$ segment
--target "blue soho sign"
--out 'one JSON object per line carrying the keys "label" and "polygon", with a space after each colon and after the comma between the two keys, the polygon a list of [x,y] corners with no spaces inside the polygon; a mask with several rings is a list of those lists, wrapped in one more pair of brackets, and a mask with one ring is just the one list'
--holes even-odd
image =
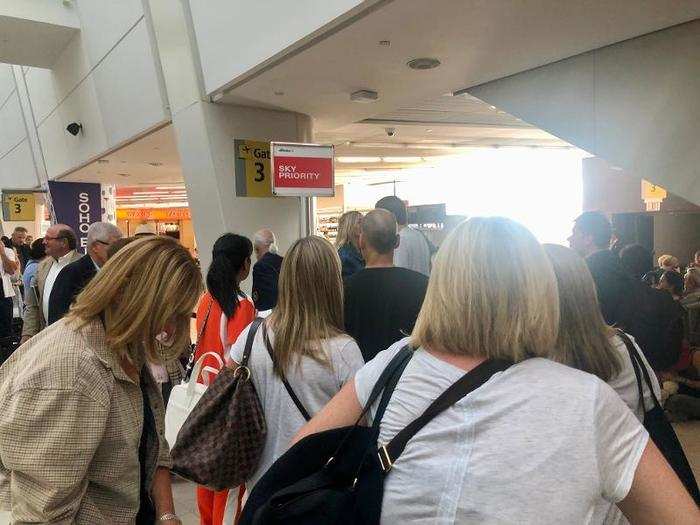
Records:
{"label": "blue soho sign", "polygon": [[90,224],[101,221],[102,217],[101,198],[101,185],[96,183],[85,183],[59,182],[49,181],[49,189],[57,223],[63,223],[74,229],[78,238],[78,249],[85,253],[87,244],[87,234]]}

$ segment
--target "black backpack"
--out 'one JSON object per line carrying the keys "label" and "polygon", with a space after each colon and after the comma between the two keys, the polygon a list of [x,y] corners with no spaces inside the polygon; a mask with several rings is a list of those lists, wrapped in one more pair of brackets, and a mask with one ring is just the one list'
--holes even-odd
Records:
{"label": "black backpack", "polygon": [[[306,437],[281,456],[255,485],[243,509],[240,521],[240,525],[307,524],[324,524],[344,525],[353,524],[374,525],[380,523],[384,479],[412,437],[436,416],[487,381],[495,372],[507,369],[510,363],[493,360],[484,362],[455,382],[426,409],[424,413],[402,430],[387,444],[378,448],[379,424],[393,392],[404,369],[412,357],[413,351],[407,346],[400,350],[387,366],[376,383],[361,415],[355,425],[326,431]],[[372,427],[360,427],[359,423],[381,393],[381,397]]]}

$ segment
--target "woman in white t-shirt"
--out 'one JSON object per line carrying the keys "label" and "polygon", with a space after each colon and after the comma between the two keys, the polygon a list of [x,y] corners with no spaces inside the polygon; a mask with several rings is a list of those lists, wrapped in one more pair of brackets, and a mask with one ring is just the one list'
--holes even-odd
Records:
{"label": "woman in white t-shirt", "polygon": [[[330,400],[364,363],[359,347],[353,339],[344,333],[341,269],[339,257],[331,244],[321,237],[311,236],[296,241],[285,255],[279,278],[279,292],[277,305],[255,335],[249,363],[252,379],[264,411],[267,427],[267,436],[258,468],[246,485],[249,491],[275,460],[289,448],[292,438],[305,423],[305,419],[285,388],[281,378],[285,378],[307,412],[313,416]],[[242,332],[229,352],[234,368],[242,359],[245,344],[250,327]],[[265,335],[269,338],[269,350],[265,343]],[[274,354],[274,365],[269,353]]]}
{"label": "woman in white t-shirt", "polygon": [[[644,409],[653,407],[652,394],[644,381],[642,381],[644,404],[640,401],[636,376],[626,345],[615,329],[605,324],[597,299],[595,283],[585,262],[575,251],[561,245],[545,244],[544,249],[553,266],[557,280],[560,306],[560,322],[557,342],[549,358],[561,363],[595,375],[612,387],[642,424],[644,420]],[[604,523],[628,523],[617,507],[611,503],[601,500],[596,516],[597,520],[604,518]],[[628,336],[633,343],[651,380],[655,396],[660,398],[660,388],[653,370],[632,337]]]}
{"label": "woman in white t-shirt", "polygon": [[[456,380],[489,358],[505,358],[515,362],[432,420],[410,440],[386,476],[382,510],[382,523],[557,523],[593,523],[600,498],[618,505],[632,521],[642,523],[697,523],[700,513],[639,422],[610,387],[594,376],[546,359],[556,342],[559,316],[557,283],[550,261],[533,235],[519,224],[504,218],[473,218],[461,224],[447,237],[438,253],[425,300],[410,342],[416,350],[397,384],[380,425],[379,445],[383,445],[415,419]],[[353,423],[379,375],[407,339],[378,354],[296,437]]]}

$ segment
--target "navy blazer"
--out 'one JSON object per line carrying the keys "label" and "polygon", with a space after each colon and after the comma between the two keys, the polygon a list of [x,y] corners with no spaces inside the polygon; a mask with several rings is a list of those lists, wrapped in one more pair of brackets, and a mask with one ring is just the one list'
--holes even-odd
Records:
{"label": "navy blazer", "polygon": [[258,311],[264,311],[273,308],[277,302],[279,272],[280,274],[283,259],[280,255],[267,252],[257,261],[253,267],[253,282],[252,295],[255,306]]}
{"label": "navy blazer", "polygon": [[93,261],[88,254],[78,260],[66,266],[61,270],[56,279],[49,298],[49,316],[46,324],[49,325],[59,320],[68,313],[71,304],[75,298],[97,273],[97,269]]}

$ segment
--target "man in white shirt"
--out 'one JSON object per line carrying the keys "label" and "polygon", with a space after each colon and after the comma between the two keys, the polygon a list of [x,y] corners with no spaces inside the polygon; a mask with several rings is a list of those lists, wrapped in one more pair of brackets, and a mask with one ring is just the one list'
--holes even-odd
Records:
{"label": "man in white shirt", "polygon": [[48,257],[39,264],[35,278],[32,282],[30,293],[26,294],[26,301],[23,319],[22,344],[46,327],[48,316],[49,300],[51,291],[58,275],[64,267],[82,257],[76,250],[77,244],[77,238],[74,231],[66,224],[56,224],[49,228],[44,237],[44,242]]}
{"label": "man in white shirt", "polygon": [[423,274],[429,277],[431,266],[431,248],[427,239],[422,233],[409,227],[408,223],[406,205],[402,200],[395,196],[388,196],[381,199],[376,203],[375,208],[388,210],[395,215],[398,226],[400,239],[399,247],[394,251],[394,265],[398,267],[406,268]]}

